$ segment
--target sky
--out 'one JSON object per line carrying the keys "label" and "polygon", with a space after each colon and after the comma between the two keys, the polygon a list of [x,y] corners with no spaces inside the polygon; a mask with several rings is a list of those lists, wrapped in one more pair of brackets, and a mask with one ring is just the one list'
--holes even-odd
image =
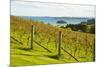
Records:
{"label": "sky", "polygon": [[40,2],[34,2],[36,1],[30,2],[20,1],[16,0],[18,1],[11,0],[11,15],[20,16],[43,16],[58,17],[63,17],[61,16],[66,17],[95,17],[95,6],[91,5],[92,6],[86,5],[81,5],[67,4],[68,3],[64,4],[59,3],[61,4],[54,3]]}

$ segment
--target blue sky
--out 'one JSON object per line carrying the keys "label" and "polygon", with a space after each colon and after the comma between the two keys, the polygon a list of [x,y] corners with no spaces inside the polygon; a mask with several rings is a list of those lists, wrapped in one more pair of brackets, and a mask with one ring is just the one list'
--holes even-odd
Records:
{"label": "blue sky", "polygon": [[52,16],[56,17],[54,16],[59,17],[59,16],[62,17],[60,16],[71,17],[95,17],[95,6],[91,6],[85,5],[86,6],[82,5],[77,5],[67,4],[63,4],[49,3],[34,2],[33,0],[33,2],[29,2],[17,1],[11,1],[11,15],[22,16]]}

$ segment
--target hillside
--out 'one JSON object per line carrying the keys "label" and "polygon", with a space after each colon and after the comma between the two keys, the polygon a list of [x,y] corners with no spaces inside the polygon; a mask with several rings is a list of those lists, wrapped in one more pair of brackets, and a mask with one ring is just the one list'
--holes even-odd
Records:
{"label": "hillside", "polygon": [[[94,61],[94,43],[95,35],[90,33],[85,33],[81,32],[73,31],[70,29],[65,29],[57,27],[47,24],[43,24],[45,23],[41,22],[25,19],[20,18],[22,17],[11,16],[10,29],[10,41],[11,49],[10,47],[11,53],[11,66],[17,66],[28,65],[45,64],[49,64],[62,63],[79,62],[83,62],[90,61],[90,62]],[[59,44],[58,37],[59,39],[58,34],[60,30],[62,33],[62,48],[64,48],[64,50],[63,50],[61,50],[61,57],[59,58],[56,56],[58,52],[57,53],[58,47],[58,42]],[[33,49],[31,49],[31,28],[33,24],[34,30],[34,37],[32,43],[33,41]],[[67,53],[64,51],[65,49],[68,53]],[[74,59],[76,58],[77,60]]]}

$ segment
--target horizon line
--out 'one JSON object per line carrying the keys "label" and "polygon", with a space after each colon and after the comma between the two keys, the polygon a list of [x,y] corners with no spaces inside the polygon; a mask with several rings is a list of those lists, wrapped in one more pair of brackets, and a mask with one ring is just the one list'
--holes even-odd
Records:
{"label": "horizon line", "polygon": [[[30,17],[64,17],[77,18],[96,18],[94,17],[84,16],[80,17],[82,16],[29,16]],[[9,15],[12,16],[22,16],[20,15]],[[25,17],[26,15],[21,15]],[[28,18],[28,14],[27,16]]]}

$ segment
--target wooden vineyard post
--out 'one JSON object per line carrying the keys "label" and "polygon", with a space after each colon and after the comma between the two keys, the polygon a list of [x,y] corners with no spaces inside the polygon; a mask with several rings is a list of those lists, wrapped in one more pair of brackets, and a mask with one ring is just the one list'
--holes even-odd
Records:
{"label": "wooden vineyard post", "polygon": [[86,47],[85,52],[86,50],[85,56],[86,54],[86,60],[88,61],[89,60],[88,55],[88,34],[86,32]]}
{"label": "wooden vineyard post", "polygon": [[59,36],[58,47],[58,57],[62,56],[61,55],[61,51],[62,39],[62,33],[63,32],[59,31]]}
{"label": "wooden vineyard post", "polygon": [[87,44],[88,41],[87,36],[87,32],[86,35],[86,57],[87,55],[88,43]]}
{"label": "wooden vineyard post", "polygon": [[93,61],[95,61],[95,39],[94,37],[94,41],[93,50]]}
{"label": "wooden vineyard post", "polygon": [[33,28],[35,28],[32,24],[31,29],[31,49],[33,49],[33,43],[34,33],[35,29]]}

